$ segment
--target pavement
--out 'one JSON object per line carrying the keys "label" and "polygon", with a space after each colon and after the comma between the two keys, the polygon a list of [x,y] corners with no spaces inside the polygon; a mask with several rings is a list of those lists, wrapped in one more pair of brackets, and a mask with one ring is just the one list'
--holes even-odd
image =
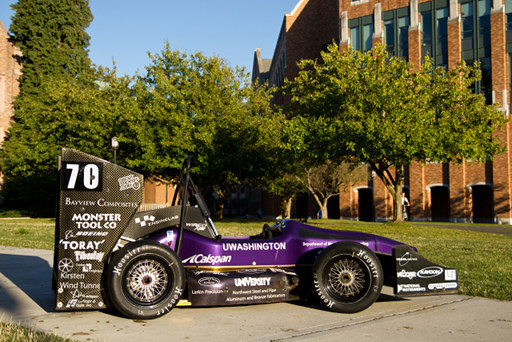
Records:
{"label": "pavement", "polygon": [[56,312],[55,307],[55,297],[51,287],[53,252],[48,250],[26,249],[0,246],[0,320],[19,324],[79,341],[139,341],[154,338],[166,341],[172,340],[207,341],[336,341],[353,338],[359,341],[452,341],[512,341],[512,302],[502,301],[458,295],[426,296],[401,299],[392,296],[392,290],[386,287],[378,301],[365,311],[355,314],[340,314],[327,311],[318,306],[293,303],[279,303],[243,306],[200,308],[176,308],[161,318],[146,321],[127,319],[110,310],[96,311]]}

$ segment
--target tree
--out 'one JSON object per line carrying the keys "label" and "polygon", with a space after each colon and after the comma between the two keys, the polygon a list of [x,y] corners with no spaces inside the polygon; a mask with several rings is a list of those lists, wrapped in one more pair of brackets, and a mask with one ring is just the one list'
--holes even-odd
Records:
{"label": "tree", "polygon": [[48,76],[66,75],[70,77],[75,77],[89,72],[91,63],[89,59],[87,50],[90,38],[86,30],[93,18],[89,6],[89,0],[20,0],[11,7],[16,11],[10,27],[15,43],[20,49],[22,53],[21,60],[23,67],[23,74],[21,78],[20,89],[21,94],[37,93],[38,87],[44,80]]}
{"label": "tree", "polygon": [[263,88],[251,88],[248,73],[243,70],[231,68],[221,57],[205,57],[202,53],[187,54],[171,49],[168,42],[160,54],[151,55],[151,64],[146,67],[146,74],[139,77],[134,88],[134,92],[142,114],[132,122],[131,127],[134,132],[133,147],[137,151],[128,162],[128,167],[169,180],[177,175],[184,157],[188,154],[193,156],[193,172],[199,176],[199,181],[204,193],[214,190],[220,198],[219,203],[222,208],[223,197],[235,186],[246,180],[254,186],[263,179],[269,171],[267,167],[278,139],[278,118],[272,115],[269,104],[269,96]]}
{"label": "tree", "polygon": [[327,51],[322,53],[322,63],[306,60],[301,62],[299,75],[293,80],[286,83],[282,90],[284,94],[292,96],[290,109],[303,120],[308,128],[315,131],[314,138],[304,141],[298,138],[295,144],[297,148],[308,149],[333,161],[349,160],[368,164],[382,181],[393,198],[394,221],[402,221],[401,197],[404,181],[404,166],[416,161],[422,163],[429,161],[442,162],[461,162],[465,158],[480,161],[503,151],[503,146],[492,134],[507,121],[501,112],[493,106],[487,106],[482,95],[473,94],[469,88],[480,76],[480,69],[460,63],[454,70],[435,69],[427,57],[419,70],[413,72],[410,64],[402,59],[388,56],[383,46],[378,46],[364,54],[349,48],[341,52],[334,43]]}
{"label": "tree", "polygon": [[104,92],[96,81],[106,83],[113,81],[112,76],[92,68],[88,55],[89,36],[85,31],[92,19],[88,0],[20,0],[11,7],[16,11],[10,27],[16,45],[20,48],[22,55],[19,60],[23,67],[20,82],[20,93],[14,104],[15,111],[12,124],[0,151],[0,169],[4,177],[4,184],[2,188],[6,206],[29,210],[33,213],[47,215],[53,212],[56,184],[56,162],[60,147],[66,146],[80,148],[87,152],[96,152],[105,140],[106,131],[115,127],[110,119],[112,105],[100,102],[105,99],[112,100],[113,88]]}
{"label": "tree", "polygon": [[282,218],[291,218],[291,211],[292,203],[297,194],[305,190],[304,185],[296,175],[287,173],[283,173],[282,175],[267,179],[267,180],[263,187],[269,192],[280,197],[281,201],[280,208]]}
{"label": "tree", "polygon": [[327,160],[325,164],[312,167],[305,169],[301,177],[298,177],[299,180],[312,195],[321,210],[322,218],[328,218],[328,209],[327,205],[330,198],[352,186],[356,183],[367,179],[367,169],[359,166],[347,163],[336,164]]}

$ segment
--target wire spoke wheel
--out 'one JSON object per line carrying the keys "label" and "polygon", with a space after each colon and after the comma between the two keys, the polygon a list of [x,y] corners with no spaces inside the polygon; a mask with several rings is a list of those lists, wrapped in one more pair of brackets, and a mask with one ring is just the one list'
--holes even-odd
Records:
{"label": "wire spoke wheel", "polygon": [[356,261],[348,259],[341,259],[333,264],[328,273],[328,283],[331,290],[339,296],[350,297],[356,296],[358,294],[363,290],[367,281],[363,270]]}
{"label": "wire spoke wheel", "polygon": [[333,244],[323,250],[315,262],[312,269],[313,273],[313,281],[315,293],[322,304],[330,310],[347,313],[352,313],[361,311],[367,308],[379,297],[383,282],[383,271],[379,260],[375,253],[367,247],[358,243],[345,241]]}
{"label": "wire spoke wheel", "polygon": [[145,259],[136,262],[127,272],[126,283],[126,289],[130,296],[135,300],[144,303],[154,303],[165,294],[168,284],[173,280],[168,278],[168,272],[163,264],[154,259]]}
{"label": "wire spoke wheel", "polygon": [[140,319],[146,319],[159,317],[170,311],[179,301],[185,288],[185,270],[177,254],[168,247],[157,242],[149,240],[141,240],[129,244],[114,254],[107,265],[105,279],[105,291],[111,305],[124,315],[131,318]]}

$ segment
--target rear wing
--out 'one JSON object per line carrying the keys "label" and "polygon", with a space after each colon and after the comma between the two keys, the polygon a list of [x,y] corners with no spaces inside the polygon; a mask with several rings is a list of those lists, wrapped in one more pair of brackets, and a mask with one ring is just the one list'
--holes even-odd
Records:
{"label": "rear wing", "polygon": [[[59,195],[57,205],[53,277],[53,287],[56,292],[56,310],[100,309],[105,307],[105,301],[102,296],[101,285],[102,274],[111,253],[129,242],[144,238],[157,231],[169,227],[179,227],[179,241],[185,229],[210,238],[217,238],[218,234],[202,197],[190,177],[190,157],[185,161],[171,207],[148,211],[140,212],[139,208],[143,200],[143,176],[133,171],[99,158],[71,148],[63,148],[59,160]],[[179,251],[180,243],[174,248]],[[192,197],[196,203],[191,204]]]}
{"label": "rear wing", "polygon": [[111,252],[143,200],[143,176],[137,173],[104,160],[71,148],[63,148],[59,160],[59,194],[57,209],[54,256],[53,282],[56,293],[56,310],[96,309],[106,307],[101,292],[101,281],[103,270]]}

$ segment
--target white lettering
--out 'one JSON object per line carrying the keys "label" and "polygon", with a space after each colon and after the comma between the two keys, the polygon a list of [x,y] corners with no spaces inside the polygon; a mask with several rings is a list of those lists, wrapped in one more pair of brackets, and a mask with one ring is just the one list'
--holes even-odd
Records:
{"label": "white lettering", "polygon": [[286,250],[286,242],[259,242],[249,243],[243,242],[245,243],[222,243],[222,247],[224,251],[271,251]]}

